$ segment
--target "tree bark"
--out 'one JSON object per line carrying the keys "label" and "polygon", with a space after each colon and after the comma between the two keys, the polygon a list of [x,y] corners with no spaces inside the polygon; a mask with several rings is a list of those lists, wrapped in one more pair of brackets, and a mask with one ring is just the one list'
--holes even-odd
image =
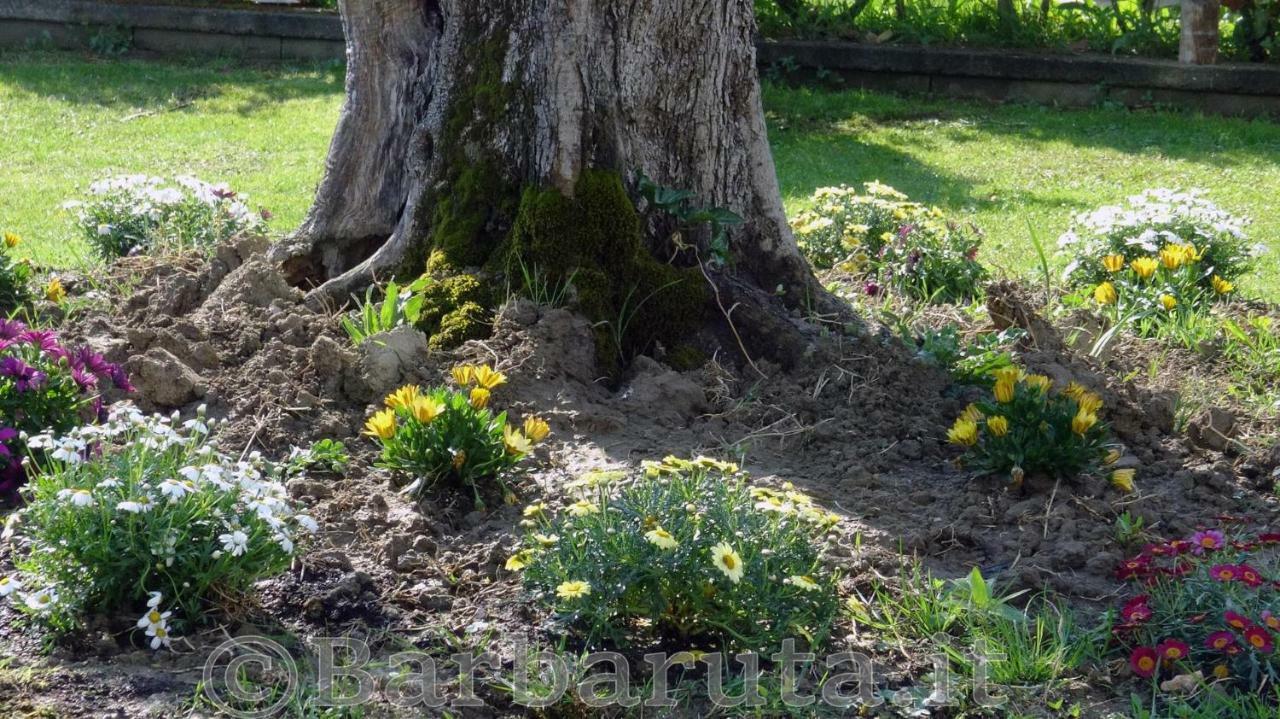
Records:
{"label": "tree bark", "polygon": [[[341,302],[373,280],[397,273],[421,273],[428,254],[456,235],[492,245],[510,230],[520,187],[553,188],[570,197],[586,170],[605,169],[627,178],[634,198],[634,179],[640,171],[661,185],[691,191],[701,205],[728,208],[748,220],[730,231],[731,271],[714,276],[729,302],[743,301],[742,313],[766,313],[775,294],[793,307],[823,296],[786,223],[767,138],[756,72],[753,0],[340,0],[347,36],[347,95],[314,203],[300,229],[271,251],[295,284],[310,287],[312,298]],[[649,237],[649,250],[664,261],[672,254],[663,237]],[[746,331],[773,333],[767,322]],[[734,314],[736,321],[757,325],[762,323]]]}
{"label": "tree bark", "polygon": [[1182,0],[1180,14],[1180,35],[1179,62],[1186,64],[1212,64],[1216,62],[1219,50],[1219,27],[1220,0]]}

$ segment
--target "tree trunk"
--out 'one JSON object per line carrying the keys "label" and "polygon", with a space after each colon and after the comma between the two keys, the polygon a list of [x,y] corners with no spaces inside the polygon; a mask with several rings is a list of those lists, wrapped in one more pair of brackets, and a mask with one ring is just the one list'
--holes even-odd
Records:
{"label": "tree trunk", "polygon": [[[312,298],[341,302],[370,282],[395,274],[479,272],[486,280],[511,269],[494,258],[537,249],[543,234],[584,234],[576,241],[599,242],[632,232],[631,220],[588,216],[595,212],[626,213],[610,196],[606,172],[624,180],[633,212],[639,172],[663,186],[690,191],[698,205],[731,209],[747,221],[730,229],[731,262],[723,272],[703,272],[709,255],[704,231],[700,252],[671,241],[672,223],[641,217],[645,257],[614,267],[609,257],[580,248],[540,253],[543,261],[601,264],[604,284],[633,281],[628,299],[602,303],[605,314],[669,292],[645,277],[667,277],[645,263],[670,264],[686,282],[702,284],[707,307],[732,315],[735,328],[762,340],[775,336],[780,299],[792,308],[824,297],[787,227],[767,140],[756,73],[752,0],[648,0],[642,3],[586,0],[340,0],[347,38],[347,95],[314,203],[299,231],[272,250],[293,283],[311,288]],[[576,202],[563,208],[583,215],[564,222],[546,217],[548,190]],[[583,197],[585,182],[607,199]]]}
{"label": "tree trunk", "polygon": [[1180,12],[1180,33],[1179,62],[1186,64],[1212,64],[1216,62],[1219,50],[1219,24],[1220,0],[1182,0]]}

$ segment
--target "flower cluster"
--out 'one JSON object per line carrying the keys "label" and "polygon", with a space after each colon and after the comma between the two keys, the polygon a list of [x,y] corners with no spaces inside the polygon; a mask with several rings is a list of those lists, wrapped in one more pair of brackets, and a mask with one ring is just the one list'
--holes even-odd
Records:
{"label": "flower cluster", "polygon": [[[80,427],[62,435],[44,434],[29,438],[31,448],[44,450],[44,459],[23,492],[26,506],[10,518],[3,537],[13,543],[18,576],[7,579],[7,585],[32,587],[18,606],[58,629],[70,629],[86,613],[114,613],[141,606],[150,591],[170,596],[183,624],[198,625],[220,601],[233,600],[256,581],[288,567],[300,538],[318,530],[315,520],[297,512],[288,499],[276,467],[254,453],[239,461],[221,453],[211,435],[217,422],[199,413],[181,424],[176,416],[144,415],[127,403],[114,409],[103,424]],[[169,636],[169,616],[163,615],[149,625],[151,638]]]}
{"label": "flower cluster", "polygon": [[101,383],[107,382],[124,391],[132,391],[127,375],[119,365],[109,363],[100,355],[85,347],[71,348],[62,345],[54,331],[33,329],[18,321],[0,319],[0,494],[9,494],[24,482],[24,470],[20,460],[27,453],[20,439],[24,435],[46,430],[64,431],[87,419],[86,414],[101,415],[102,407],[98,393]]}
{"label": "flower cluster", "polygon": [[[1015,367],[996,370],[991,399],[968,405],[948,432],[948,441],[966,448],[965,460],[970,466],[993,473],[1008,473],[1015,484],[1020,484],[1026,472],[1071,477],[1117,460],[1120,454],[1106,446],[1108,428],[1098,417],[1104,405],[1100,397],[1073,382],[1058,390],[1047,376],[1027,373]],[[1125,491],[1132,490],[1133,470],[1117,470],[1112,473],[1112,482]]]}
{"label": "flower cluster", "polygon": [[223,184],[214,185],[190,176],[178,176],[171,185],[162,178],[139,175],[109,177],[89,186],[89,200],[68,202],[63,207],[76,210],[78,226],[86,239],[99,255],[107,259],[165,249],[208,249],[238,234],[259,231],[262,226],[262,217],[250,211],[245,198]]}
{"label": "flower cluster", "polygon": [[28,261],[15,259],[12,252],[21,242],[19,236],[11,232],[3,232],[3,239],[0,243],[0,317],[7,316],[32,300],[29,284],[31,274],[31,267]]}
{"label": "flower cluster", "polygon": [[678,638],[680,642],[711,641],[723,648],[771,649],[790,637],[819,647],[830,630],[837,604],[834,578],[820,560],[820,540],[840,519],[788,484],[777,490],[750,486],[736,465],[702,457],[690,461],[669,456],[660,462],[645,462],[643,475],[635,478],[623,472],[590,472],[571,485],[581,493],[558,517],[541,502],[524,509],[526,533],[521,546],[506,562],[507,570],[523,572],[526,587],[555,610],[560,619],[590,645],[624,646],[653,638],[632,636],[636,633]]}
{"label": "flower cluster", "polygon": [[1225,529],[1204,528],[1187,538],[1149,545],[1137,556],[1122,562],[1116,576],[1140,586],[1139,593],[1126,600],[1112,624],[1112,634],[1121,651],[1127,653],[1132,671],[1143,679],[1199,671],[1205,676],[1250,691],[1280,680],[1280,658],[1276,654],[1276,638],[1280,628],[1279,603],[1280,569],[1275,550],[1280,543],[1280,533],[1267,532],[1257,533],[1245,532],[1242,524],[1224,524]]}
{"label": "flower cluster", "polygon": [[879,294],[883,287],[892,286],[916,298],[943,301],[965,300],[976,295],[987,274],[976,258],[983,236],[976,227],[948,220],[938,208],[930,208],[908,200],[907,196],[883,184],[873,182],[865,184],[865,195],[847,186],[821,188],[812,196],[813,208],[799,214],[791,223],[799,245],[816,268],[825,269],[834,267],[866,278],[864,288],[868,294]]}
{"label": "flower cluster", "polygon": [[1065,280],[1073,287],[1089,289],[1098,305],[1117,306],[1123,314],[1159,315],[1175,312],[1197,310],[1235,290],[1234,282],[1249,268],[1252,256],[1262,251],[1261,246],[1249,249],[1243,228],[1246,223],[1201,197],[1199,192],[1184,193],[1165,189],[1153,189],[1129,198],[1128,207],[1107,206],[1077,216],[1071,228],[1059,238],[1060,253],[1070,256]]}
{"label": "flower cluster", "polygon": [[536,417],[528,417],[519,429],[509,425],[506,411],[494,415],[489,408],[493,390],[506,383],[506,376],[488,366],[458,365],[451,372],[456,389],[441,386],[425,391],[415,385],[402,387],[385,398],[385,409],[374,414],[367,422],[364,432],[382,444],[380,466],[411,475],[415,479],[404,491],[419,497],[442,480],[451,480],[472,489],[478,506],[485,504],[480,495],[481,484],[487,480],[497,480],[502,487],[503,475],[533,451],[533,446],[551,433],[547,422]]}

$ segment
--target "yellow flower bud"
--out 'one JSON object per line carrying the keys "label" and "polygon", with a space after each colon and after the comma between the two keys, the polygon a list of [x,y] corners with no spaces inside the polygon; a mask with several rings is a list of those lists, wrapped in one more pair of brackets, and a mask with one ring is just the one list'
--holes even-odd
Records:
{"label": "yellow flower bud", "polygon": [[989,432],[996,437],[1003,437],[1008,433],[1009,427],[1009,422],[1005,417],[997,415],[987,419],[987,427]]}
{"label": "yellow flower bud", "polygon": [[1120,271],[1124,268],[1125,262],[1124,256],[1119,254],[1106,255],[1102,260],[1103,266],[1108,272],[1115,273]]}
{"label": "yellow flower bud", "polygon": [[1013,400],[1015,392],[1015,387],[1014,383],[1006,380],[1000,380],[995,383],[993,392],[997,401],[1001,403],[1008,403]]}
{"label": "yellow flower bud", "polygon": [[471,390],[469,397],[470,405],[477,410],[482,409],[488,406],[490,400],[491,394],[489,390],[482,387],[476,387]]}

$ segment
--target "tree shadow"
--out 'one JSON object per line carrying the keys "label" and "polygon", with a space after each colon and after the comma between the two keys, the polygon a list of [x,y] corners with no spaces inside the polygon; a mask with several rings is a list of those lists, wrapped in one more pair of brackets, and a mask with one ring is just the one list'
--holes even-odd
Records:
{"label": "tree shadow", "polygon": [[190,112],[195,102],[225,97],[236,97],[234,111],[242,115],[250,115],[278,102],[342,93],[345,69],[341,63],[279,64],[252,64],[230,58],[158,60],[130,58],[105,58],[66,52],[0,52],[0,86],[58,101],[118,110]]}

